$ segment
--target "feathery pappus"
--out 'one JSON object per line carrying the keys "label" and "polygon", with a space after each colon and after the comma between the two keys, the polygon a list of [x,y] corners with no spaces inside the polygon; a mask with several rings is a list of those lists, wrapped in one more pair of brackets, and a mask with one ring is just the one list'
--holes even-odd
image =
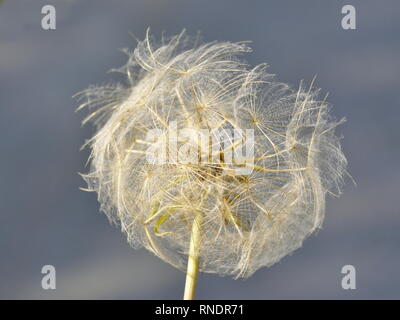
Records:
{"label": "feathery pappus", "polygon": [[114,222],[119,225],[133,247],[145,247],[163,260],[182,270],[186,269],[191,243],[195,238],[200,271],[247,278],[261,267],[272,265],[301,246],[305,238],[321,227],[324,217],[326,193],[339,194],[346,171],[346,159],[341,150],[340,140],[335,134],[335,127],[344,120],[336,121],[329,114],[329,103],[319,97],[319,90],[301,85],[297,90],[277,81],[264,64],[250,67],[241,57],[252,50],[247,43],[215,42],[205,43],[190,37],[184,32],[157,42],[147,31],[145,39],[139,42],[133,52],[126,51],[128,58],[126,65],[117,70],[126,76],[126,84],[90,88],[80,93],[83,103],[80,107],[92,110],[84,122],[93,121],[97,131],[86,144],[90,149],[90,171],[83,175],[89,190],[97,192],[102,211]]}

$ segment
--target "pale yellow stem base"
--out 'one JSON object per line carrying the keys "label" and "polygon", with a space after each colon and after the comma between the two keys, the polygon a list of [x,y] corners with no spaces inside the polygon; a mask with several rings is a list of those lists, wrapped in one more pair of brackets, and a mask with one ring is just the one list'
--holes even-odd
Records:
{"label": "pale yellow stem base", "polygon": [[199,257],[200,237],[201,229],[200,231],[201,218],[201,214],[197,214],[193,222],[191,234],[190,246],[189,251],[187,268],[184,295],[183,300],[194,300],[195,296],[195,291],[198,277],[199,267]]}

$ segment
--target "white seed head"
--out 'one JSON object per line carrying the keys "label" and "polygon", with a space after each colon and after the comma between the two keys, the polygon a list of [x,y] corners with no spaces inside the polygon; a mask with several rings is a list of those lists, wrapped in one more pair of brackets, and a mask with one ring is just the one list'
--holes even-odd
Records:
{"label": "white seed head", "polygon": [[[326,192],[339,194],[347,163],[334,130],[338,123],[328,115],[328,104],[318,99],[318,90],[306,89],[303,85],[295,92],[285,84],[276,82],[264,64],[251,68],[238,57],[251,51],[246,43],[217,42],[201,43],[182,32],[157,44],[148,33],[129,56],[127,64],[118,70],[126,75],[128,81],[126,86],[119,85],[89,88],[80,94],[85,100],[81,107],[89,106],[95,110],[83,121],[94,120],[98,132],[87,142],[91,149],[89,173],[84,175],[89,189],[97,192],[102,211],[126,233],[129,243],[135,247],[144,246],[165,261],[185,271],[193,221],[200,223],[200,271],[246,278],[263,266],[270,266],[302,245],[303,240],[321,226],[324,216]],[[239,138],[231,136],[230,132],[239,132]],[[246,132],[251,132],[255,139],[250,139]]]}

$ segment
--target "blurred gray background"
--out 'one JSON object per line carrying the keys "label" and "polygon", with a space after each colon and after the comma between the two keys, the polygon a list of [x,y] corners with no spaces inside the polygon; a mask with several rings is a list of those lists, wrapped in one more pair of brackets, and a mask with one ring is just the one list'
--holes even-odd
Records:
{"label": "blurred gray background", "polygon": [[[198,287],[198,299],[361,299],[400,298],[400,223],[399,208],[400,190],[399,147],[400,91],[400,4],[399,0],[303,1],[275,0],[270,1],[178,0],[49,1],[9,0],[0,3],[0,298],[47,299],[115,299],[181,299],[185,275],[143,250],[133,250],[127,244],[123,234],[100,213],[95,194],[82,192],[78,188],[85,185],[77,173],[84,172],[88,151],[79,151],[80,147],[93,131],[90,125],[81,128],[82,113],[73,113],[77,105],[71,95],[91,85],[123,80],[116,74],[106,73],[110,68],[121,66],[127,58],[117,49],[136,45],[129,32],[142,39],[148,26],[158,38],[164,29],[168,35],[175,34],[185,27],[191,35],[201,30],[205,40],[252,40],[254,52],[245,57],[252,64],[267,62],[278,80],[297,86],[302,78],[308,82],[317,74],[316,85],[328,93],[335,117],[346,117],[348,121],[337,130],[344,136],[343,147],[349,161],[349,170],[356,181],[355,187],[349,179],[341,199],[328,199],[326,219],[322,230],[305,241],[304,246],[272,267],[260,270],[248,280],[235,280],[212,275],[200,275]],[[46,4],[54,4],[57,11],[57,30],[45,31],[41,27],[41,7]],[[57,289],[45,291],[41,287],[41,267],[47,264],[55,265],[57,272]],[[355,5],[357,12],[357,30],[341,29],[341,7],[346,4]],[[355,265],[357,272],[357,290],[341,289],[341,267],[347,264]]]}

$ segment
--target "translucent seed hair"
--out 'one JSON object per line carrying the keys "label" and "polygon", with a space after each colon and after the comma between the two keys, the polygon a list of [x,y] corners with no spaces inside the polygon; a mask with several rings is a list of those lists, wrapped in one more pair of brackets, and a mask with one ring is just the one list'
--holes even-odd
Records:
{"label": "translucent seed hair", "polygon": [[[84,122],[93,121],[97,131],[86,144],[90,149],[90,171],[83,175],[88,185],[87,190],[96,191],[101,209],[111,221],[119,225],[133,247],[145,247],[163,260],[182,270],[186,269],[193,225],[197,224],[198,251],[200,271],[236,277],[248,277],[261,267],[272,265],[301,246],[305,238],[321,227],[324,217],[326,193],[339,194],[346,168],[346,161],[334,129],[342,121],[335,121],[328,113],[328,103],[319,97],[319,90],[301,84],[297,91],[283,83],[277,82],[264,63],[252,68],[240,58],[251,50],[247,43],[217,42],[203,43],[197,38],[188,37],[184,31],[178,35],[157,41],[147,32],[146,38],[138,43],[133,52],[125,51],[129,57],[126,65],[116,70],[126,75],[126,83],[90,88],[80,93],[83,104],[79,107],[92,110]],[[236,141],[228,137],[219,152],[219,161],[201,161],[189,163],[176,159],[163,163],[149,161],[149,152],[170,136],[172,124],[176,130],[207,130],[212,133],[233,130],[252,130],[254,136],[252,156],[239,166],[250,169],[243,173],[224,160],[226,150],[238,151]],[[190,137],[185,150],[199,150],[198,139]],[[158,129],[158,136],[149,140],[148,133]]]}

